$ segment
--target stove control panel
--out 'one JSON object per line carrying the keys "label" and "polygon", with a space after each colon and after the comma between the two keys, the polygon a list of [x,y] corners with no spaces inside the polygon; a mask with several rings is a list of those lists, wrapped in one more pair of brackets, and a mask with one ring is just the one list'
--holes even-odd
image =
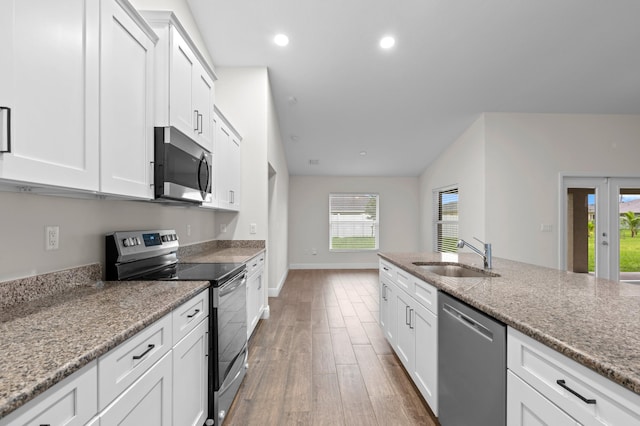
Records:
{"label": "stove control panel", "polygon": [[119,231],[106,235],[107,252],[110,258],[107,260],[115,263],[128,262],[152,257],[177,251],[179,247],[178,238],[177,234],[175,230],[151,230],[147,231]]}

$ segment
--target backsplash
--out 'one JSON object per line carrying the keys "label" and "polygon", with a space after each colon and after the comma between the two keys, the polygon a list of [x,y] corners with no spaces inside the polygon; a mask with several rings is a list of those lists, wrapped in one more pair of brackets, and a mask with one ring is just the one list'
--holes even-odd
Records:
{"label": "backsplash", "polygon": [[0,309],[18,303],[27,302],[49,296],[70,288],[87,285],[95,285],[102,277],[102,266],[98,263],[88,265],[14,280],[2,282],[0,282]]}

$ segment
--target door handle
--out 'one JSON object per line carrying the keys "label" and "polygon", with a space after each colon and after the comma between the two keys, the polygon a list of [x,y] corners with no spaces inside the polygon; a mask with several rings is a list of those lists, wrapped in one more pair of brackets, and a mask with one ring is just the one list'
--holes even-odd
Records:
{"label": "door handle", "polygon": [[411,308],[409,311],[409,327],[410,329],[414,329],[413,323],[412,314],[414,311],[415,310]]}
{"label": "door handle", "polygon": [[197,126],[199,130],[198,133],[201,134],[203,133],[203,129],[202,122],[203,115],[199,113],[197,114],[198,118],[198,124]]}
{"label": "door handle", "polygon": [[405,311],[405,324],[409,326],[410,326],[410,311],[409,313],[410,307],[408,306],[406,306]]}
{"label": "door handle", "polygon": [[199,130],[198,123],[198,118],[199,112],[198,110],[194,110],[194,122],[195,128],[192,130],[197,131]]}
{"label": "door handle", "polygon": [[577,397],[585,403],[588,404],[596,404],[596,400],[594,399],[588,399],[583,396],[576,391],[572,389],[567,385],[566,386],[566,381],[562,379],[560,379],[555,382],[559,385],[559,386],[568,391]]}
{"label": "door handle", "polygon": [[0,106],[0,153],[11,153],[11,109],[7,107]]}

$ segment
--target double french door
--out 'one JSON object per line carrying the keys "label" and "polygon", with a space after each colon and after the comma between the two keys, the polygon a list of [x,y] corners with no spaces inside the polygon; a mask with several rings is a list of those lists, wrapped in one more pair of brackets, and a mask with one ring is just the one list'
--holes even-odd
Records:
{"label": "double french door", "polygon": [[640,281],[640,178],[612,177],[563,177],[561,207],[562,211],[561,258],[561,268],[576,272],[591,273],[598,277],[619,281]]}

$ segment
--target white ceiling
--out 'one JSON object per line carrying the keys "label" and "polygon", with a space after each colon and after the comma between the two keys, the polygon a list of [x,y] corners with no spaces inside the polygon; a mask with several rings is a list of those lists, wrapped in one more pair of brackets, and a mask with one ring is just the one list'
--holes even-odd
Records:
{"label": "white ceiling", "polygon": [[[188,0],[216,67],[255,66],[268,67],[290,174],[297,175],[389,176],[417,176],[483,112],[582,113],[640,114],[640,0],[219,0]],[[381,51],[377,42],[385,34],[395,35],[397,45],[389,51]],[[279,31],[288,34],[291,43],[283,49],[271,41]],[[319,165],[310,165],[309,159],[319,160]]]}

